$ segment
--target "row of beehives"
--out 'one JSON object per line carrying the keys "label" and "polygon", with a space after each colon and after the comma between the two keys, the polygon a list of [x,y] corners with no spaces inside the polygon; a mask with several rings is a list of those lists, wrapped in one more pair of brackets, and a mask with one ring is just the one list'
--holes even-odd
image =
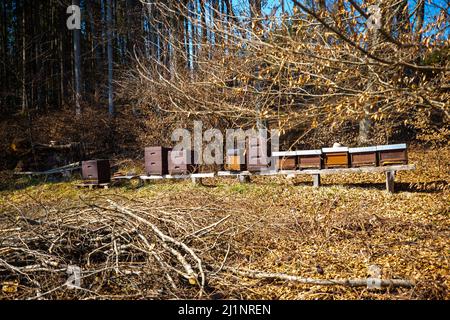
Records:
{"label": "row of beehives", "polygon": [[392,165],[400,165],[408,163],[406,144],[397,144],[395,145],[386,145],[354,148],[342,147],[324,148],[316,150],[287,151],[285,152],[274,152],[272,156],[277,159],[277,168],[281,170],[312,169],[346,168],[351,167],[383,166]]}
{"label": "row of beehives", "polygon": [[[273,152],[271,156],[267,142],[257,138],[247,140],[246,150],[235,149],[227,150],[224,169],[237,172],[244,171],[255,172],[269,168],[268,158],[272,157],[278,170],[328,169],[333,168],[398,165],[408,163],[406,144],[387,145],[357,148],[337,147],[314,150],[305,150]],[[160,176],[169,174],[174,175],[181,175],[193,173],[199,171],[199,166],[192,163],[194,156],[194,151],[174,151],[170,148],[158,146],[145,148],[145,170],[147,175],[151,176],[155,175]],[[83,178],[94,183],[106,183],[110,181],[109,160],[93,160],[83,162],[82,170]]]}

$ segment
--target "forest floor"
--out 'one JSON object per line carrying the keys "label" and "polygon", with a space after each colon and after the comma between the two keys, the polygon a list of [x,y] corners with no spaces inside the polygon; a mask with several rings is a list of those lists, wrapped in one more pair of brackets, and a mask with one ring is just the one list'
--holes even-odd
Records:
{"label": "forest floor", "polygon": [[[196,186],[186,182],[158,182],[141,187],[133,183],[105,190],[76,189],[75,182],[46,183],[23,178],[4,182],[0,194],[0,299],[30,298],[51,299],[109,298],[124,299],[200,298],[199,286],[202,270],[206,278],[202,298],[214,299],[449,299],[450,211],[450,148],[437,151],[410,151],[410,163],[416,164],[418,170],[397,173],[396,179],[397,193],[389,195],[385,190],[383,174],[368,174],[325,176],[321,188],[313,189],[310,177],[298,177],[291,181],[281,178],[256,178],[249,184],[241,184],[230,178],[205,179],[204,185]],[[364,287],[326,286],[271,279],[256,279],[238,274],[232,270],[249,270],[288,274],[317,279],[347,279],[366,278],[369,265],[379,265],[383,279],[406,279],[414,282],[414,288],[388,288],[373,291]],[[82,289],[69,290],[64,285],[67,278],[66,265],[77,265],[85,272],[92,272],[83,278]],[[170,241],[163,242],[150,224],[142,220],[149,221],[167,235],[187,245],[203,263],[203,270],[198,268],[198,260],[183,247]],[[192,268],[197,280],[186,277],[190,270],[168,246],[176,248]]]}

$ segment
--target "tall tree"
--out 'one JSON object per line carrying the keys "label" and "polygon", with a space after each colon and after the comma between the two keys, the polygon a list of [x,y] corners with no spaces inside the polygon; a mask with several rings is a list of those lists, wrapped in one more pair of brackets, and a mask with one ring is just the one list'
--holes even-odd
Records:
{"label": "tall tree", "polygon": [[[73,35],[74,57],[74,65],[75,87],[75,96],[76,114],[81,116],[81,44],[80,42],[81,30],[76,28],[73,31]],[[72,5],[80,6],[80,0],[72,0]]]}
{"label": "tall tree", "polygon": [[109,114],[114,117],[115,113],[114,100],[113,93],[113,58],[112,35],[113,30],[112,19],[112,0],[107,0],[107,45],[108,67],[108,100]]}
{"label": "tall tree", "polygon": [[24,114],[28,111],[27,84],[27,70],[26,68],[27,64],[26,45],[27,47],[26,36],[27,32],[26,27],[26,10],[27,6],[24,0],[22,8],[22,113]]}

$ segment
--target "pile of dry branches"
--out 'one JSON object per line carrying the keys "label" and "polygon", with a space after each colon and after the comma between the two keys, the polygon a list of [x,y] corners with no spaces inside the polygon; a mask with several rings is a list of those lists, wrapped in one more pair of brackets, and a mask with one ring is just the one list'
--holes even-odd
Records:
{"label": "pile of dry branches", "polygon": [[[212,292],[206,285],[206,269],[208,264],[215,264],[214,247],[224,245],[220,236],[222,232],[221,224],[225,223],[228,217],[218,218],[212,221],[203,217],[206,212],[214,212],[218,208],[210,207],[197,208],[160,206],[157,202],[142,203],[128,200],[125,207],[123,198],[115,201],[105,198],[84,199],[76,206],[57,209],[39,205],[33,208],[21,209],[15,206],[2,217],[2,228],[0,235],[0,278],[3,282],[3,291],[12,293],[19,292],[18,296],[10,296],[17,298],[45,299],[52,298],[94,298],[121,297],[136,298],[143,297],[165,298],[201,297]],[[77,286],[77,276],[73,270],[80,270]]]}
{"label": "pile of dry branches", "polygon": [[[256,215],[246,213],[241,209],[234,209],[226,198],[223,203],[206,201],[204,205],[198,205],[197,199],[192,203],[175,205],[177,196],[160,201],[157,197],[150,200],[135,200],[114,194],[82,198],[76,202],[65,202],[59,206],[54,206],[35,200],[23,207],[12,203],[6,206],[0,224],[0,280],[4,297],[27,299],[84,299],[125,298],[129,299],[152,298],[156,299],[179,298],[231,298],[252,296],[252,290],[248,291],[248,281],[290,282],[305,286],[371,287],[380,288],[414,287],[416,282],[406,279],[382,279],[378,276],[368,274],[371,278],[351,276],[334,278],[293,274],[278,268],[268,270],[263,266],[270,255],[261,256],[259,270],[255,270],[250,257],[260,255],[265,245],[270,252],[275,240],[274,234],[278,233],[295,238],[298,221],[293,224],[289,214],[274,218],[264,211]],[[370,222],[344,216],[333,219],[333,223],[319,227],[315,217],[302,227],[303,240],[299,242],[314,246],[318,237],[328,239],[333,229],[359,228],[360,221],[364,230]],[[200,196],[208,198],[207,193]]]}

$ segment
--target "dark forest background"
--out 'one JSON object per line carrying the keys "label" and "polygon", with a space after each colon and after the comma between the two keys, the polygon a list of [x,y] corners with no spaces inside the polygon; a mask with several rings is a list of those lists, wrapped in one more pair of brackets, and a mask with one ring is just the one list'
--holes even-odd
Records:
{"label": "dark forest background", "polygon": [[[181,126],[189,127],[195,119],[203,120],[206,126],[247,128],[262,125],[280,129],[283,134],[284,147],[318,147],[337,141],[350,145],[362,145],[400,141],[434,147],[448,145],[449,85],[449,1],[384,1],[381,5],[383,22],[381,30],[372,31],[367,28],[368,7],[376,1],[310,0],[184,0],[180,1],[98,0],[63,1],[1,0],[0,5],[0,168],[17,170],[58,165],[83,157],[107,156],[140,157],[144,146],[152,144],[169,144],[171,129]],[[66,27],[67,7],[72,4],[81,6],[81,30],[71,31]],[[59,148],[68,152],[58,159],[40,159],[39,150]]]}

